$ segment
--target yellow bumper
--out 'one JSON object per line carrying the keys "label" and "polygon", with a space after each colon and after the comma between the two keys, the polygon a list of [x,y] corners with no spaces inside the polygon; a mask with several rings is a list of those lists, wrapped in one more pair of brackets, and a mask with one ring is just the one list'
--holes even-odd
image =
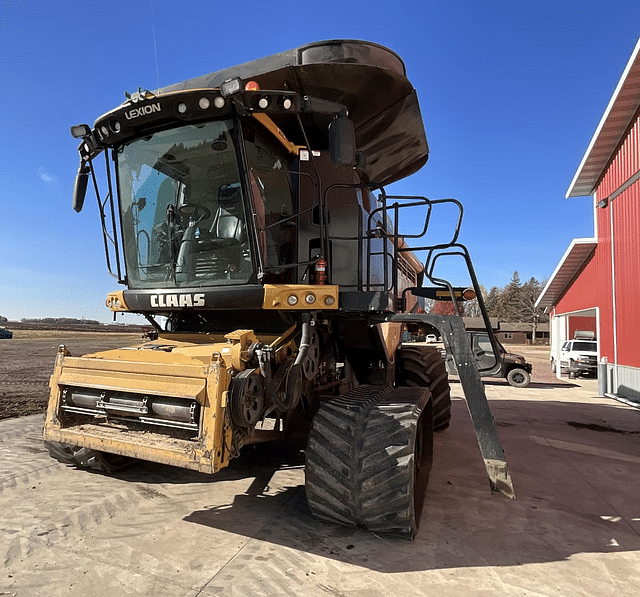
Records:
{"label": "yellow bumper", "polygon": [[[231,356],[235,354],[237,362],[241,362],[241,348],[227,343],[173,348],[171,352],[160,349],[151,350],[139,347],[104,352],[77,358],[62,349],[58,355],[54,372],[50,382],[50,398],[43,434],[45,440],[89,448],[139,459],[162,463],[212,474],[227,465],[231,455],[232,432],[226,416],[227,391],[231,377]],[[94,416],[64,406],[64,393],[72,387],[94,395],[152,396],[159,401],[166,400],[172,405],[183,400],[197,408],[198,416],[192,430],[174,430],[152,425],[131,424],[131,417],[106,416],[105,410],[97,408]],[[229,354],[229,360],[222,357],[223,350]]]}

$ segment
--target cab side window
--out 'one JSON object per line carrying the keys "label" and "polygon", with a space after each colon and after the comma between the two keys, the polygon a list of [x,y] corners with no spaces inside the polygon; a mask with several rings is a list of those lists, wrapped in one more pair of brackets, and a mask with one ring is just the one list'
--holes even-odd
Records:
{"label": "cab side window", "polygon": [[270,282],[289,282],[294,270],[278,267],[293,262],[295,253],[296,225],[293,216],[295,212],[294,197],[291,178],[291,156],[282,148],[268,142],[264,136],[245,123],[243,131],[248,162],[252,197],[256,215],[260,249],[263,253],[266,266],[273,271],[267,273],[266,280]]}

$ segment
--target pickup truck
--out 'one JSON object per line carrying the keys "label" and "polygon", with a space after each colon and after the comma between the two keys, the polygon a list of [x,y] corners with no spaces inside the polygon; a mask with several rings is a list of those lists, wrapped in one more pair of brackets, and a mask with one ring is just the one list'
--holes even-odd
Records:
{"label": "pickup truck", "polygon": [[[565,341],[562,345],[560,351],[560,366],[562,372],[567,372],[571,375],[596,375],[597,371],[598,352],[597,341],[594,339],[576,339]],[[552,370],[555,374],[557,370],[556,355],[552,354],[550,358]]]}

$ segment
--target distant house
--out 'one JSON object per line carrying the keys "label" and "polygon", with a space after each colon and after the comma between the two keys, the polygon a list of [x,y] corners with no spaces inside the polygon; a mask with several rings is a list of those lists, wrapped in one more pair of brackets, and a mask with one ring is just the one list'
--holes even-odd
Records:
{"label": "distant house", "polygon": [[[502,322],[495,318],[490,318],[491,326],[498,340],[504,344],[529,344],[533,343],[533,325],[528,323],[514,323]],[[486,329],[482,318],[478,317],[464,317],[463,319],[466,330],[473,331],[482,331]],[[549,327],[546,323],[536,325],[536,344],[547,344],[549,340]]]}
{"label": "distant house", "polygon": [[533,344],[549,344],[549,325],[546,323],[537,324],[535,327],[535,341],[534,338],[534,326],[530,323],[514,323],[500,322],[498,332],[498,337],[502,343]]}
{"label": "distant house", "polygon": [[600,380],[606,388],[606,395],[640,403],[640,350],[637,345],[640,328],[640,197],[640,39],[626,67],[566,194],[567,198],[591,195],[594,213],[594,237],[573,239],[535,304],[551,314],[551,350],[558,353],[563,340],[572,338],[578,330],[592,331],[597,338],[599,358],[608,360],[606,380]]}
{"label": "distant house", "polygon": [[[548,323],[541,323],[537,325],[535,331],[535,344],[539,344],[548,345],[550,340],[550,329]],[[527,334],[527,343],[532,344],[534,343],[534,337],[533,325],[527,324],[530,328]]]}

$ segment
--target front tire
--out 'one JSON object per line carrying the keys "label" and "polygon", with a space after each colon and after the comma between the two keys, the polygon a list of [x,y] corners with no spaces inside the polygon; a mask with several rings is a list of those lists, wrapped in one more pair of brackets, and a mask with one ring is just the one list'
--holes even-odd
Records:
{"label": "front tire", "polygon": [[521,368],[513,368],[508,372],[507,379],[508,382],[511,386],[519,388],[523,388],[529,385],[530,381],[530,374],[525,370]]}
{"label": "front tire", "polygon": [[371,531],[395,534],[411,539],[416,534],[424,501],[433,455],[433,419],[429,390],[425,388],[381,388],[373,386],[361,386],[346,396],[323,402],[313,420],[306,453],[305,484],[308,503],[314,515],[318,518],[350,526],[362,526]]}

